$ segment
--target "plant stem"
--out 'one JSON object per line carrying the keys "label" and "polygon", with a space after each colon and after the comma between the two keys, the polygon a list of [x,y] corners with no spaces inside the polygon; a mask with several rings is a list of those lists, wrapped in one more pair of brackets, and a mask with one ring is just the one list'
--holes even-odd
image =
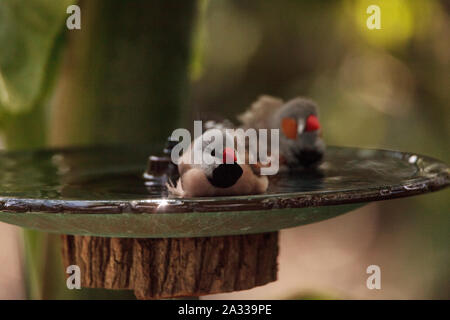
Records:
{"label": "plant stem", "polygon": [[[155,1],[151,0],[127,1],[117,1],[103,0],[99,1],[83,0],[80,4],[83,17],[81,30],[68,32],[61,73],[55,92],[50,129],[50,143],[55,146],[114,144],[148,144],[165,141],[173,129],[179,127],[184,116],[187,102],[188,74],[191,50],[191,35],[195,22],[197,0],[178,1],[174,0]],[[110,296],[113,292],[83,290],[75,297],[80,298],[92,297],[99,294]]]}
{"label": "plant stem", "polygon": [[58,89],[54,107],[51,136],[51,142],[55,145],[150,143],[166,139],[173,129],[179,127],[184,114],[187,101],[188,69],[190,56],[191,36],[195,14],[196,1],[168,1],[80,1],[83,14],[83,24],[81,32],[69,32],[69,42],[66,53],[63,78]]}

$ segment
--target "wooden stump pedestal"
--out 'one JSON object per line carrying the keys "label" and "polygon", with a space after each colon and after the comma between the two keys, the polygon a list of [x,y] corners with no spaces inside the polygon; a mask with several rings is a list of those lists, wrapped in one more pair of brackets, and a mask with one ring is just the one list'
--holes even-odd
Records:
{"label": "wooden stump pedestal", "polygon": [[122,289],[134,290],[137,299],[158,299],[178,297],[196,296],[249,289],[275,281],[277,277],[278,231],[262,234],[193,238],[145,239],[119,238],[108,238],[89,236],[62,235],[63,258],[65,266],[78,265],[81,270],[81,286],[91,288]]}

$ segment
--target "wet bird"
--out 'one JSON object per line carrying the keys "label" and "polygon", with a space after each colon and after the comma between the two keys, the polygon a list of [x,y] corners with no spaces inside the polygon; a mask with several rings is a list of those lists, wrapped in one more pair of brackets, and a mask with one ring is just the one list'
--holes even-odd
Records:
{"label": "wet bird", "polygon": [[[252,165],[246,164],[247,154],[238,154],[235,149],[227,146],[233,145],[234,137],[230,135],[223,129],[210,129],[194,140],[187,151],[182,155],[178,164],[178,169],[180,177],[175,185],[168,183],[167,186],[170,194],[177,196],[186,197],[220,196],[235,195],[246,195],[263,193],[267,190],[268,184],[268,180],[266,176],[260,176],[257,165]],[[211,139],[205,138],[212,130],[217,130],[222,136],[223,143],[214,148]],[[203,160],[198,165],[194,160],[194,152],[200,152]],[[219,159],[222,161],[204,161],[208,156],[210,160],[215,160]],[[238,159],[245,159],[243,160],[238,163]]]}
{"label": "wet bird", "polygon": [[322,160],[325,149],[325,144],[321,137],[321,126],[318,119],[317,106],[312,100],[300,97],[295,98],[287,102],[271,96],[264,95],[259,98],[247,111],[238,117],[241,123],[243,128],[268,129],[279,129],[279,155],[281,168],[314,168],[318,166]]}

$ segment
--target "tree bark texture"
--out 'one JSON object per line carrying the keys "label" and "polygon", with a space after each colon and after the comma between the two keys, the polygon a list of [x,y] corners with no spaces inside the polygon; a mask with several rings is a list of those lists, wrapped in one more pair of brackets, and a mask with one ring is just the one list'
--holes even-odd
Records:
{"label": "tree bark texture", "polygon": [[81,287],[134,290],[137,299],[158,299],[178,297],[197,296],[248,289],[275,281],[277,277],[278,232],[263,234],[192,238],[151,239],[111,238],[62,235],[64,265],[78,265],[81,270]]}

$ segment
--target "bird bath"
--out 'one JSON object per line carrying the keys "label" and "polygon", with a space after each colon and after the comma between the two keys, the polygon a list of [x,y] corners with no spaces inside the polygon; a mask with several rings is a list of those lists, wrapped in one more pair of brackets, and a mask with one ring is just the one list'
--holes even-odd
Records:
{"label": "bird bath", "polygon": [[63,253],[65,264],[78,264],[82,268],[82,286],[118,289],[134,289],[138,298],[161,298],[179,296],[190,296],[245,289],[276,280],[278,244],[277,231],[283,229],[325,220],[350,211],[369,202],[416,195],[442,189],[450,183],[449,166],[426,156],[391,151],[336,147],[328,147],[323,165],[316,171],[281,173],[271,178],[269,190],[263,195],[204,198],[169,198],[163,183],[142,178],[148,155],[158,154],[161,148],[125,147],[101,147],[73,149],[43,150],[31,152],[0,152],[0,221],[32,229],[63,234]]}

